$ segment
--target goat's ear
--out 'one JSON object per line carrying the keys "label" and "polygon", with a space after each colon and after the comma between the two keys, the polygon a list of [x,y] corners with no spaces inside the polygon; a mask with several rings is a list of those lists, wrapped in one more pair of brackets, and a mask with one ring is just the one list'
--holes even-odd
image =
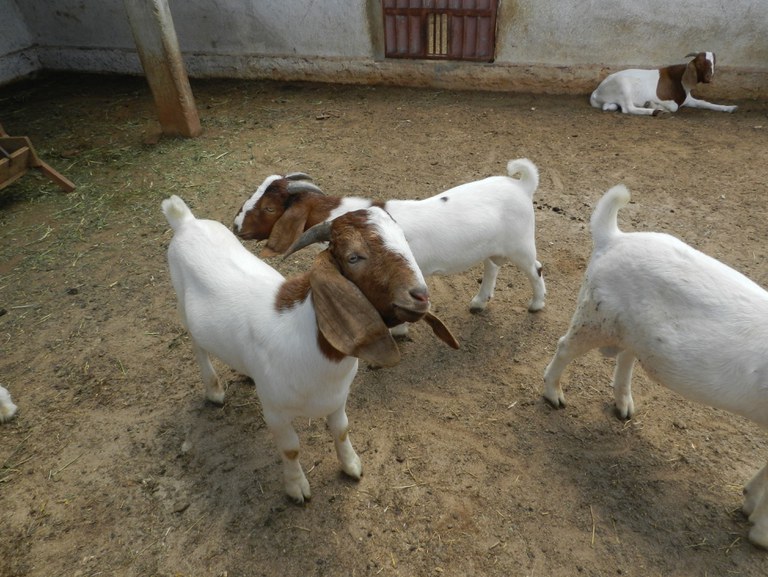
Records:
{"label": "goat's ear", "polygon": [[696,85],[699,81],[699,77],[698,70],[696,66],[695,61],[691,60],[687,65],[683,74],[682,81],[684,86],[692,87]]}
{"label": "goat's ear", "polygon": [[289,207],[280,217],[275,223],[266,244],[265,248],[261,251],[261,256],[274,256],[284,254],[302,234],[309,214],[310,207],[310,203],[297,202]]}
{"label": "goat's ear", "polygon": [[387,327],[374,307],[354,284],[342,276],[332,261],[329,251],[322,251],[316,258],[310,273],[310,283],[318,327],[325,338],[333,347],[346,355],[358,357],[375,365],[385,367],[397,364],[400,359],[399,350]]}
{"label": "goat's ear", "polygon": [[459,343],[445,324],[437,317],[430,312],[427,312],[423,319],[431,328],[435,335],[453,349],[459,349]]}

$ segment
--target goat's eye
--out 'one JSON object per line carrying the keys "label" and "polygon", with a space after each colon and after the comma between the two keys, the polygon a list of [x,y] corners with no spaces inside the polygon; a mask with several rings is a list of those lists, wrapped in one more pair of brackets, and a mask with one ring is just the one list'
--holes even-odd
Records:
{"label": "goat's eye", "polygon": [[354,264],[364,259],[365,258],[358,254],[352,254],[348,256],[347,260],[349,264]]}
{"label": "goat's eye", "polygon": [[272,213],[275,211],[274,207],[267,206],[266,208],[265,206],[263,210],[268,213]]}

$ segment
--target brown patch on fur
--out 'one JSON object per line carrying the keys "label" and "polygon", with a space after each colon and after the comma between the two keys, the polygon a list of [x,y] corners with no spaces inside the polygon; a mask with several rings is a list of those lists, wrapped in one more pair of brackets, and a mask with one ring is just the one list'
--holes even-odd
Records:
{"label": "brown patch on fur", "polygon": [[237,235],[244,240],[263,240],[269,238],[276,223],[288,210],[303,210],[307,214],[303,225],[305,230],[318,223],[326,220],[332,210],[340,205],[341,199],[307,191],[289,192],[287,179],[279,179],[270,184],[256,203],[254,207],[245,213],[242,226]]}
{"label": "brown patch on fur", "polygon": [[275,307],[278,312],[282,312],[291,308],[302,302],[307,298],[310,289],[309,272],[289,279],[284,282],[278,291],[276,298]]}
{"label": "brown patch on fur", "polygon": [[681,106],[685,100],[687,95],[683,83],[683,76],[687,70],[687,65],[673,65],[675,66],[664,67],[659,69],[659,79],[656,91],[657,97],[662,101],[672,100]]}
{"label": "brown patch on fur", "polygon": [[292,461],[297,459],[298,457],[299,451],[297,450],[287,450],[289,451],[284,451],[284,454],[287,459]]}
{"label": "brown patch on fur", "polygon": [[[277,294],[275,304],[276,309],[280,312],[286,311],[305,301],[309,294],[310,286],[309,273],[303,274],[286,280],[280,288]],[[338,363],[347,356],[335,348],[331,345],[318,328],[317,333],[317,343],[321,352],[329,361]]]}
{"label": "brown patch on fur", "polygon": [[[714,72],[713,65],[706,57],[706,53],[700,52],[686,65],[674,65],[659,69],[659,79],[656,92],[659,100],[673,100],[680,106],[685,100],[689,91],[699,83],[710,83]],[[712,57],[717,60],[713,52]]]}

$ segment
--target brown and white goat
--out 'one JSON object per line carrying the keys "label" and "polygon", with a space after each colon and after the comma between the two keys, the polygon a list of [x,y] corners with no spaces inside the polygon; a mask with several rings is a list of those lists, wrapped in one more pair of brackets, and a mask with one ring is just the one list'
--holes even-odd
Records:
{"label": "brown and white goat", "polygon": [[714,74],[716,57],[712,51],[688,54],[685,58],[694,57],[688,64],[673,65],[657,69],[628,69],[611,74],[602,81],[590,97],[590,104],[605,111],[620,111],[626,114],[645,115],[657,115],[663,112],[675,112],[682,106],[726,112],[734,112],[738,106],[721,105],[694,98],[690,91],[699,83],[710,83]]}
{"label": "brown and white goat", "polygon": [[471,299],[470,308],[473,312],[482,311],[493,295],[500,266],[508,261],[519,267],[529,280],[533,293],[528,308],[531,312],[544,308],[546,292],[541,265],[536,258],[535,219],[532,198],[538,186],[539,174],[536,165],[528,159],[522,158],[507,162],[507,175],[491,177],[457,186],[424,200],[389,200],[383,203],[357,197],[331,197],[314,190],[293,191],[298,185],[276,175],[268,177],[251,197],[243,205],[235,219],[234,231],[243,240],[267,240],[262,256],[282,254],[303,231],[316,223],[332,219],[349,211],[378,205],[386,210],[402,228],[418,265],[425,276],[458,274],[483,261],[484,266],[483,279],[477,294]]}
{"label": "brown and white goat", "polygon": [[358,480],[362,473],[361,463],[350,442],[345,408],[350,386],[357,370],[359,357],[381,366],[395,365],[401,356],[388,328],[404,322],[427,321],[438,336],[455,349],[459,346],[449,331],[431,312],[427,287],[400,228],[385,211],[377,208],[355,212],[307,231],[291,250],[295,251],[313,242],[329,242],[328,249],[318,254],[309,273],[288,279],[244,248],[241,243],[222,223],[195,218],[185,202],[175,195],[162,203],[163,211],[175,232],[168,249],[168,263],[182,321],[188,331],[209,401],[223,404],[225,391],[209,359],[209,353],[253,379],[262,407],[264,418],[281,454],[287,495],[300,503],[310,496],[310,489],[298,459],[300,443],[291,421],[300,416],[315,418],[326,417],[343,471]]}

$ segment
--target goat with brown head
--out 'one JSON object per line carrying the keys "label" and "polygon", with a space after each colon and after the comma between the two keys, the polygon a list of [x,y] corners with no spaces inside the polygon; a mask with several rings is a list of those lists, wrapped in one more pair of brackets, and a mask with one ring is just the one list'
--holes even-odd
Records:
{"label": "goat with brown head", "polygon": [[287,495],[299,503],[310,497],[310,488],[299,462],[299,439],[291,423],[295,417],[326,418],[343,472],[359,480],[363,467],[351,444],[347,430],[346,399],[358,366],[358,357],[381,366],[394,365],[401,356],[388,328],[406,321],[427,320],[437,335],[452,347],[459,347],[447,328],[429,312],[428,288],[400,228],[385,211],[378,208],[351,213],[329,224],[309,230],[293,249],[324,240],[330,247],[319,253],[309,272],[288,279],[252,254],[222,223],[196,218],[181,199],[175,196],[163,201],[163,211],[175,232],[168,248],[168,261],[181,319],[188,332],[209,400],[221,405],[226,394],[208,355],[213,355],[234,369],[254,380],[266,423],[281,454]]}

